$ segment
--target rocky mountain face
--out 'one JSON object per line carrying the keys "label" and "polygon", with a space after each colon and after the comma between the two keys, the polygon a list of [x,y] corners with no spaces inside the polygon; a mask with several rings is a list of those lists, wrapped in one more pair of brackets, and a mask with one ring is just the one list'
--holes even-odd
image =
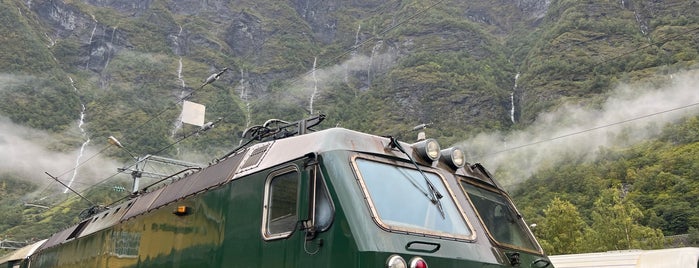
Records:
{"label": "rocky mountain face", "polygon": [[[697,58],[698,1],[663,0],[579,1],[558,0],[440,1],[429,3],[410,1],[324,1],[316,0],[272,1],[165,1],[158,0],[18,1],[4,0],[2,4],[2,85],[0,112],[17,124],[59,132],[71,129],[83,110],[88,134],[95,137],[117,132],[154,148],[170,143],[176,127],[177,108],[152,120],[165,107],[176,106],[180,97],[192,95],[191,100],[209,105],[207,118],[223,117],[231,133],[271,117],[301,117],[310,112],[329,114],[333,125],[385,133],[398,133],[420,123],[431,123],[450,142],[482,130],[506,130],[531,123],[540,112],[553,109],[564,101],[585,102],[609,90],[614,84],[692,66]],[[225,67],[231,70],[208,90],[197,91],[203,78]],[[212,136],[213,147],[236,143],[221,133]],[[148,137],[126,130],[147,121]]]}
{"label": "rocky mountain face", "polygon": [[[430,134],[446,145],[454,144],[482,131],[509,132],[530,126],[542,112],[553,111],[570,102],[595,108],[618,83],[631,83],[696,67],[699,54],[699,2],[695,0],[511,0],[437,1],[303,0],[281,1],[255,0],[179,0],[0,0],[0,149],[15,139],[33,139],[52,153],[103,149],[105,137],[115,136],[128,145],[133,155],[155,154],[178,157],[186,152],[215,157],[240,144],[242,130],[271,118],[295,120],[311,114],[327,113],[326,127],[337,126],[412,139],[411,127],[430,122]],[[183,125],[179,119],[182,98],[206,105],[206,121],[223,120],[212,131],[181,140],[198,127]],[[0,177],[28,177],[25,173],[0,165]],[[79,158],[59,168],[32,167],[36,170],[70,170],[84,159]],[[218,81],[202,87],[203,79],[228,67]],[[125,151],[103,151],[112,157],[131,160]],[[51,137],[26,135],[36,131]]]}
{"label": "rocky mountain face", "polygon": [[[26,40],[8,39],[6,44],[17,48],[6,57],[21,57],[29,61],[51,65],[52,75],[38,74],[35,66],[19,64],[17,68],[7,69],[6,73],[29,74],[59,81],[68,89],[72,88],[69,77],[84,88],[78,94],[81,99],[99,100],[105,91],[134,88],[160,76],[168,81],[156,84],[170,88],[171,95],[179,94],[179,83],[188,92],[208,73],[224,67],[234,70],[220,87],[237,88],[241,92],[230,92],[230,97],[244,96],[253,102],[272,97],[274,91],[285,91],[284,87],[300,87],[293,84],[311,70],[315,61],[318,69],[345,66],[345,86],[360,92],[372,88],[399,96],[405,95],[413,100],[395,99],[412,112],[424,98],[414,95],[415,91],[427,92],[426,86],[440,86],[422,82],[416,84],[397,73],[406,60],[432,54],[458,57],[482,61],[492,57],[506,58],[507,51],[499,39],[521,27],[530,28],[547,12],[548,1],[502,1],[496,5],[486,1],[469,5],[443,1],[430,5],[399,1],[387,2],[365,1],[292,1],[288,2],[224,1],[4,1],[3,5],[10,20],[21,22],[22,27],[5,29],[14,35],[25,36]],[[484,77],[495,91],[507,91],[511,80],[512,74],[503,77]],[[507,105],[488,104],[484,112],[493,116],[506,118]],[[472,91],[455,82],[445,86],[445,91]],[[410,120],[432,120],[431,111],[424,111]],[[145,59],[158,66],[152,71],[136,61]],[[339,87],[330,85],[332,79],[326,79],[324,92]],[[492,66],[500,72],[512,66]],[[458,97],[454,102],[464,105],[464,96]],[[419,73],[438,72],[430,68]],[[19,117],[6,110],[11,118]],[[268,113],[262,109],[254,113]],[[305,107],[309,103],[296,103]],[[33,51],[25,49],[34,46]],[[101,107],[87,107],[97,110]]]}

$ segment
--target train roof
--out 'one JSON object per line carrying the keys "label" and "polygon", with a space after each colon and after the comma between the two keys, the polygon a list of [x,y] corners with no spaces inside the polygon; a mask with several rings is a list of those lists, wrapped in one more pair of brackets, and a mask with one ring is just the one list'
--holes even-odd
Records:
{"label": "train roof", "polygon": [[633,250],[602,252],[578,254],[556,255],[548,256],[555,268],[602,268],[606,267],[625,268],[695,268],[699,267],[699,248],[689,247],[684,248],[663,249],[655,250]]}
{"label": "train roof", "polygon": [[[52,235],[39,250],[52,247],[80,237],[88,235],[139,215],[167,205],[177,200],[209,190],[241,177],[313,154],[319,155],[326,152],[342,150],[375,154],[385,154],[395,158],[408,159],[405,155],[390,146],[391,138],[378,136],[341,128],[331,128],[325,130],[280,138],[273,139],[237,149],[207,167],[195,172],[185,175],[180,179],[156,189],[150,189],[150,186],[145,187],[130,199],[93,215],[79,223]],[[466,172],[489,183],[495,183],[480,165],[476,164],[472,167],[464,167],[470,171],[461,170],[456,172]],[[401,142],[403,147],[413,157],[417,157],[414,148],[407,143]]]}
{"label": "train roof", "polygon": [[40,246],[44,244],[47,240],[45,239],[26,246],[16,250],[0,258],[0,264],[4,264],[10,262],[19,261],[27,258],[35,252]]}
{"label": "train roof", "polygon": [[[253,170],[269,168],[278,164],[302,157],[309,153],[321,154],[325,152],[340,150],[344,150],[371,153],[385,153],[392,154],[390,150],[387,150],[390,139],[383,137],[368,134],[342,128],[333,128],[294,137],[256,144],[252,146],[248,149],[251,155],[256,154],[265,153]],[[253,163],[246,163],[236,174],[244,175],[251,171],[251,167]],[[402,157],[398,154],[395,154],[396,157]]]}
{"label": "train roof", "polygon": [[342,150],[360,151],[371,153],[387,153],[386,147],[390,141],[386,138],[340,128],[333,128],[302,135],[262,142],[243,148],[211,165],[196,172],[191,173],[176,181],[156,189],[146,189],[127,201],[113,206],[106,210],[95,214],[79,223],[54,234],[39,249],[49,248],[66,242],[76,238],[82,237],[117,224],[117,223],[169,204],[179,199],[211,189],[243,176],[303,157],[310,153],[320,154],[327,151]]}

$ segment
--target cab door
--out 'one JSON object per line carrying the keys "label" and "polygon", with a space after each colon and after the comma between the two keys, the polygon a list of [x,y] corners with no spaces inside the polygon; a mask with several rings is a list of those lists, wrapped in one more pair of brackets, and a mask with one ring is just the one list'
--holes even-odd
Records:
{"label": "cab door", "polygon": [[296,246],[295,237],[304,236],[298,232],[300,224],[299,217],[299,202],[301,183],[303,170],[299,168],[296,164],[288,164],[270,172],[266,180],[264,190],[261,233],[263,241],[261,249],[261,261],[262,267],[294,267],[296,262],[296,257],[292,249]]}
{"label": "cab door", "polygon": [[262,227],[263,245],[263,267],[325,267],[330,264],[331,255],[328,235],[326,231],[330,228],[334,217],[334,207],[327,189],[325,182],[320,174],[320,169],[315,157],[310,157],[270,172],[265,187]]}

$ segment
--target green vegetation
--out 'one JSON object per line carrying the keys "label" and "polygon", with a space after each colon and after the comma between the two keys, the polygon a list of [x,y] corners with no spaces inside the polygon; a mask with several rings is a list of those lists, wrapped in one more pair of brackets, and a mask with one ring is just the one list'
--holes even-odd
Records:
{"label": "green vegetation", "polygon": [[[592,163],[587,163],[571,158],[564,164],[541,171],[513,192],[514,197],[530,223],[536,223],[534,230],[550,254],[602,251],[638,248],[659,248],[665,246],[662,236],[687,234],[699,228],[699,208],[693,205],[699,203],[699,183],[694,178],[698,178],[699,152],[699,117],[692,117],[682,122],[666,127],[661,137],[627,148],[604,148]],[[697,246],[697,239],[693,238],[684,246]]]}
{"label": "green vegetation", "polygon": [[[77,197],[71,192],[63,193],[63,188],[55,187],[44,187],[40,190],[37,185],[24,181],[15,175],[3,173],[0,177],[0,200],[0,228],[4,239],[21,242],[30,242],[37,241],[78,222],[78,215],[86,208],[90,207],[90,203]],[[114,191],[115,186],[127,187],[128,182],[119,182],[113,181],[94,188],[83,195],[97,204],[109,204],[124,196],[123,192]],[[45,195],[46,199],[39,200],[35,197],[37,193]]]}
{"label": "green vegetation", "polygon": [[[539,115],[572,102],[596,108],[618,83],[632,83],[698,66],[699,52],[697,34],[699,15],[693,1],[635,1],[632,6],[613,1],[556,0],[543,10],[509,4],[494,6],[492,1],[447,1],[437,4],[415,1],[356,2],[328,1],[309,6],[296,6],[290,2],[258,0],[182,7],[165,0],[148,1],[148,11],[124,4],[120,9],[93,5],[83,1],[57,1],[27,5],[25,0],[0,0],[0,115],[20,125],[48,132],[63,144],[51,145],[50,151],[71,151],[80,143],[74,132],[83,105],[87,107],[85,127],[94,147],[102,147],[107,136],[115,136],[134,153],[177,157],[189,153],[214,158],[238,146],[244,127],[273,118],[292,120],[307,116],[311,89],[304,87],[316,58],[319,71],[327,71],[314,103],[314,111],[329,115],[325,127],[338,126],[384,135],[396,135],[405,140],[413,139],[412,126],[433,122],[427,133],[447,147],[482,132],[507,132],[528,127]],[[550,254],[638,247],[659,248],[660,230],[664,236],[688,234],[689,245],[699,244],[698,182],[699,119],[695,118],[666,127],[661,137],[629,147],[602,148],[591,163],[583,156],[566,155],[566,163],[539,171],[512,193],[518,204]],[[0,181],[19,190],[0,194],[0,234],[23,239],[39,237],[76,222],[76,215],[87,205],[76,199],[45,212],[16,202],[37,189],[10,171],[1,171]],[[207,122],[222,118],[221,123],[207,133],[179,141],[185,134],[198,129],[187,125],[174,132],[174,124],[180,112],[180,97],[190,93],[189,100],[207,105]],[[221,79],[200,89],[201,80],[224,67],[231,68]],[[509,118],[515,74],[520,74],[515,95],[515,123]],[[132,158],[123,150],[108,150],[102,153],[126,162]],[[114,200],[113,193],[103,188],[92,193],[106,202]],[[622,231],[630,236],[617,237]]]}

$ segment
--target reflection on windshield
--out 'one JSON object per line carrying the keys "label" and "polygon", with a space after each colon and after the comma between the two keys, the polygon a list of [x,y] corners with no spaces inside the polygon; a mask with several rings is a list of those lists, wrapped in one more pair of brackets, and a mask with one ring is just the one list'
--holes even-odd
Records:
{"label": "reflection on windshield", "polygon": [[[417,170],[361,159],[356,159],[356,163],[379,218],[392,228],[415,231],[419,230],[442,233],[446,235],[471,237],[471,233],[450,195],[446,194],[441,200],[445,216],[442,216],[437,205],[432,202],[428,190],[428,184]],[[440,193],[448,193],[441,179],[435,174],[426,172],[425,174],[430,182]]]}
{"label": "reflection on windshield", "polygon": [[500,243],[503,243],[530,250],[538,251],[537,247],[527,230],[523,227],[524,223],[506,198],[501,194],[476,187],[466,182],[461,181],[461,185],[468,194],[469,198],[483,222],[493,238]]}

